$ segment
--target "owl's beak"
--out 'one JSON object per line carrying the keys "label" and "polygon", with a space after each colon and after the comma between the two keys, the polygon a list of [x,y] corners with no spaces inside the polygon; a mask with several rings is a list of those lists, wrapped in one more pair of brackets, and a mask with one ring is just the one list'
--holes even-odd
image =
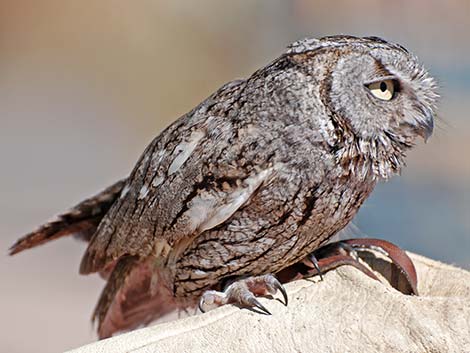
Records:
{"label": "owl's beak", "polygon": [[434,126],[434,115],[431,109],[427,108],[428,107],[423,107],[423,118],[424,119],[419,122],[419,129],[418,133],[422,136],[425,142],[429,139],[433,132]]}

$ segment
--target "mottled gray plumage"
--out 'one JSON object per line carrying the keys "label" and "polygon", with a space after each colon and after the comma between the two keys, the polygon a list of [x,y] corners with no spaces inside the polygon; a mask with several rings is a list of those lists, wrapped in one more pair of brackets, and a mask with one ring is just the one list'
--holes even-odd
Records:
{"label": "mottled gray plumage", "polygon": [[[418,62],[406,49],[378,38],[359,38],[348,36],[335,36],[318,39],[307,39],[292,44],[284,54],[246,79],[228,83],[187,114],[176,121],[155,138],[145,151],[113,204],[104,216],[90,242],[80,268],[80,273],[109,272],[113,269],[119,276],[112,274],[97,309],[101,336],[148,321],[173,307],[191,306],[204,291],[239,276],[275,273],[300,260],[325,242],[349,223],[378,181],[399,173],[404,164],[405,153],[413,144],[418,135],[427,138],[432,130],[432,116],[436,99],[435,84]],[[381,100],[372,93],[370,84],[383,81],[393,86],[391,100]],[[129,305],[132,290],[141,296],[140,302]]]}

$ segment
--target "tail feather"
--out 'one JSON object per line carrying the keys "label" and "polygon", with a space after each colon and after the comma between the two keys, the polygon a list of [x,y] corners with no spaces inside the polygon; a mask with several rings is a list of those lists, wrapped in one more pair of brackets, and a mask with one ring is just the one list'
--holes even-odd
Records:
{"label": "tail feather", "polygon": [[122,179],[98,194],[80,203],[67,212],[58,216],[56,219],[43,225],[36,230],[19,239],[10,249],[10,256],[22,251],[45,243],[63,236],[73,235],[83,240],[88,241],[95,232],[101,220],[119,196],[125,184],[126,179]]}
{"label": "tail feather", "polygon": [[[146,325],[170,312],[186,309],[187,305],[176,301],[171,291],[165,283],[165,277],[154,265],[150,258],[143,262],[136,257],[127,256],[120,259],[116,264],[101,295],[93,315],[93,321],[98,321],[98,334],[100,339],[109,337],[118,332],[130,330],[140,326]],[[158,279],[156,283],[152,280],[156,275]]]}

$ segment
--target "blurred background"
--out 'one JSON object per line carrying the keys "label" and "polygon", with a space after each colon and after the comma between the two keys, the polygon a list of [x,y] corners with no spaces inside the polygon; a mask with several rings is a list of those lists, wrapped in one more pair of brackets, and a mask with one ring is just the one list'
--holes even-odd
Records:
{"label": "blurred background", "polygon": [[247,76],[283,52],[287,44],[302,37],[344,33],[359,35],[376,35],[401,43],[419,56],[440,83],[442,99],[435,135],[426,145],[422,144],[409,156],[408,166],[401,177],[379,186],[354,221],[361,233],[387,239],[406,249],[470,269],[470,65],[470,1],[413,0],[375,1],[240,0],[236,1],[200,0],[196,2],[148,0],[130,1],[123,0],[79,1],[47,0],[0,0],[0,247],[1,311],[0,326],[1,350],[7,352],[60,352],[95,340],[94,330],[90,324],[90,315],[103,284],[97,276],[78,276],[78,265],[86,244],[64,239],[11,258],[6,255],[8,247],[20,236],[77,202],[127,175],[150,140],[171,122],[189,110],[228,80]]}

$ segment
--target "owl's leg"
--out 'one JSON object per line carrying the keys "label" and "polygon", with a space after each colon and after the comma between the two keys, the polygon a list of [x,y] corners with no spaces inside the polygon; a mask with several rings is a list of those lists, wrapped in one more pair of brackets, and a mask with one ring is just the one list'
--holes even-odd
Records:
{"label": "owl's leg", "polygon": [[255,298],[259,296],[275,295],[279,290],[283,296],[285,305],[289,304],[287,294],[282,284],[278,281],[276,277],[270,274],[265,275],[245,278],[236,281],[227,286],[223,292],[212,290],[204,292],[199,302],[199,309],[203,312],[207,311],[207,307],[218,307],[223,305],[232,303],[243,307],[256,308],[268,315],[272,314]]}

